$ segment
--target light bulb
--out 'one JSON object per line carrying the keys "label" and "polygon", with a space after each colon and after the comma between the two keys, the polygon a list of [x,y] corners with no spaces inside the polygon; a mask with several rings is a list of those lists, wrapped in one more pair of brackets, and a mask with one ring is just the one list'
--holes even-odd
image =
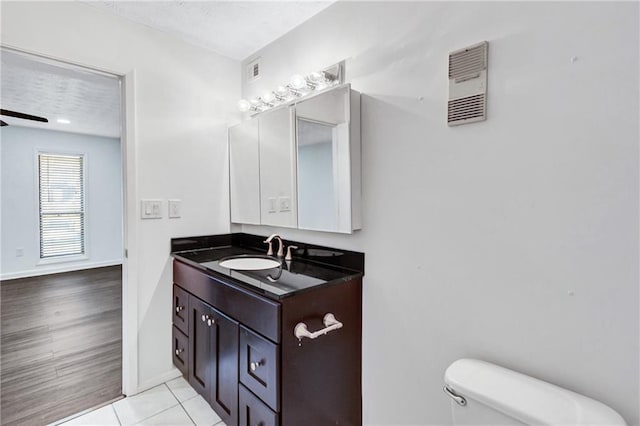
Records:
{"label": "light bulb", "polygon": [[290,82],[291,87],[295,89],[300,89],[306,86],[306,81],[304,77],[302,75],[296,74],[291,77]]}
{"label": "light bulb", "polygon": [[275,98],[273,92],[266,92],[262,97],[263,101],[267,103],[271,103]]}
{"label": "light bulb", "polygon": [[288,90],[286,87],[281,85],[277,87],[276,91],[279,95],[283,96],[287,95],[289,91]]}
{"label": "light bulb", "polygon": [[248,101],[244,99],[241,99],[237,104],[239,110],[243,112],[244,112],[248,111],[251,107],[251,103]]}
{"label": "light bulb", "polygon": [[318,82],[325,80],[324,74],[320,72],[313,72],[309,77],[311,81]]}

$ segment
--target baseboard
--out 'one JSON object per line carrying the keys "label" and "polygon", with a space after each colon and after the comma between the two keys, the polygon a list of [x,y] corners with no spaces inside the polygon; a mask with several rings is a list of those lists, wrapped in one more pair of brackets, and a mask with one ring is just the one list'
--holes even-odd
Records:
{"label": "baseboard", "polygon": [[114,260],[77,264],[53,264],[50,266],[43,266],[37,269],[0,274],[0,280],[6,280],[31,277],[52,274],[76,271],[111,266],[123,264],[123,259],[112,259]]}
{"label": "baseboard", "polygon": [[[174,367],[173,369],[155,377],[142,383],[138,385],[138,388],[136,394],[145,391],[161,384],[165,382],[176,378],[181,376],[182,374],[178,369]],[[127,396],[132,396],[131,394]]]}

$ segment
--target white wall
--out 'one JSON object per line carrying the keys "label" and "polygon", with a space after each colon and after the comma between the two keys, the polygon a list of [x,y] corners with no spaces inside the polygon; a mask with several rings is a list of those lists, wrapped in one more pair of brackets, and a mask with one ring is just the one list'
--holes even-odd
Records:
{"label": "white wall", "polygon": [[[2,279],[39,275],[46,273],[117,264],[122,262],[122,159],[119,139],[11,126],[0,129],[1,171],[1,213],[2,255],[0,267]],[[85,154],[86,230],[86,260],[49,264],[40,264],[39,249],[38,185],[36,156],[38,152]],[[17,256],[15,251],[22,248],[24,256]]]}
{"label": "white wall", "polygon": [[[348,236],[249,226],[242,230],[265,235],[277,230],[283,237],[365,251],[363,365],[365,424],[448,424],[449,400],[441,390],[444,371],[451,362],[462,357],[477,357],[527,373],[602,401],[619,411],[630,424],[638,424],[639,327],[638,306],[638,3],[539,2],[339,2],[251,57],[262,56],[260,80],[243,86],[244,99],[286,82],[292,74],[311,72],[347,58],[347,78],[362,94],[363,230]],[[454,128],[446,127],[447,53],[483,40],[489,41],[488,121]]]}
{"label": "white wall", "polygon": [[[136,119],[128,124],[125,143],[127,159],[127,183],[128,205],[128,286],[125,290],[127,298],[137,297],[138,305],[124,309],[137,311],[137,328],[126,335],[127,339],[137,339],[138,363],[131,366],[133,380],[132,389],[148,387],[173,374],[170,347],[171,315],[171,265],[169,241],[170,237],[222,233],[229,232],[228,175],[226,163],[226,126],[236,115],[235,109],[240,90],[239,63],[198,47],[187,44],[168,35],[128,21],[79,2],[2,2],[1,41],[3,45],[21,49],[84,65],[128,75],[127,84],[135,89],[128,100],[134,103],[126,113]],[[139,198],[159,198],[164,200],[164,219],[140,221]],[[166,202],[168,198],[182,199],[182,219],[166,219]]]}

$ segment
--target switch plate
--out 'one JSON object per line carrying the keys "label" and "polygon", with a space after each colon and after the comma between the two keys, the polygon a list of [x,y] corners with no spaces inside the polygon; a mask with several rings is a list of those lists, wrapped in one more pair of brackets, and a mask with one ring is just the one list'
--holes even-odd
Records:
{"label": "switch plate", "polygon": [[181,216],[181,200],[179,199],[169,199],[168,202],[168,217],[171,218],[180,218]]}
{"label": "switch plate", "polygon": [[269,197],[268,200],[268,212],[271,213],[276,213],[277,211],[276,205],[277,203],[277,199],[274,197]]}
{"label": "switch plate", "polygon": [[279,211],[282,212],[287,212],[291,210],[291,208],[290,197],[279,197]]}
{"label": "switch plate", "polygon": [[162,218],[162,200],[154,199],[142,199],[141,202],[141,219],[158,219]]}

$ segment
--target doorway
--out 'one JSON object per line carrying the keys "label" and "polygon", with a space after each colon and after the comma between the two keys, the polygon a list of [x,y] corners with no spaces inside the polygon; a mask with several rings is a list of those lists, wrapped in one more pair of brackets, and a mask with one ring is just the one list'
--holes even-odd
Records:
{"label": "doorway", "polygon": [[126,267],[124,252],[124,160],[122,138],[122,86],[120,77],[14,51],[2,49],[2,128],[0,138],[2,169],[2,261],[0,265],[1,313],[1,424],[47,424],[120,398],[123,392],[123,271]]}

